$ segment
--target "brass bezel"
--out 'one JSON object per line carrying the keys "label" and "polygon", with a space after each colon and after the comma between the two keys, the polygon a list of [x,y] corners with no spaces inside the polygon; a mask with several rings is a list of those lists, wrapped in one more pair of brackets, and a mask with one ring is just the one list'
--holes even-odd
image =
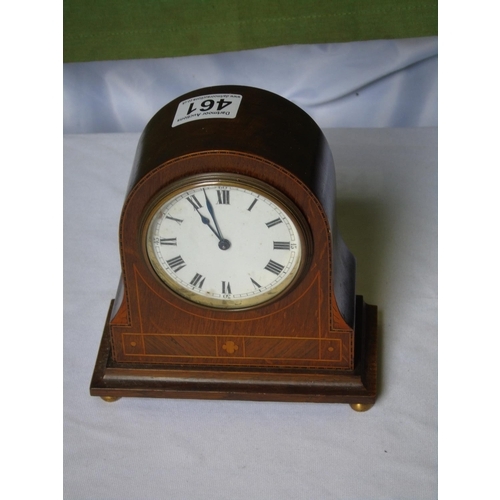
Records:
{"label": "brass bezel", "polygon": [[[225,173],[207,173],[194,175],[175,182],[159,192],[147,206],[143,220],[141,231],[142,249],[145,260],[156,278],[171,291],[188,302],[213,309],[230,311],[245,310],[266,305],[291,291],[302,276],[309,262],[312,251],[312,240],[310,231],[303,215],[293,202],[277,189],[259,180],[239,174]],[[247,298],[229,299],[220,299],[216,297],[201,295],[186,288],[170,277],[156,257],[149,234],[151,230],[151,223],[158,210],[169,200],[188,190],[208,186],[216,186],[222,185],[247,189],[267,198],[286,214],[296,229],[300,240],[301,254],[297,265],[289,279],[284,280],[276,287],[268,293],[251,296]]]}

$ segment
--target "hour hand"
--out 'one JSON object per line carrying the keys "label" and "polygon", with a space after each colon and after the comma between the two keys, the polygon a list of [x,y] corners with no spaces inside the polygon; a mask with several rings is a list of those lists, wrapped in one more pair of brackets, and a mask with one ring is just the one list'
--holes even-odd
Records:
{"label": "hour hand", "polygon": [[200,213],[198,208],[196,208],[197,213],[199,214],[203,223],[209,227],[219,240],[221,240],[222,239],[218,232],[212,226],[210,222],[210,219],[204,216]]}
{"label": "hour hand", "polygon": [[188,196],[187,200],[193,207],[200,216],[201,219],[203,224],[208,225],[208,226],[214,233],[217,237],[219,239],[221,239],[217,231],[212,227],[210,223],[210,219],[206,217],[199,211],[202,206],[200,202],[198,200],[195,195],[191,195],[193,196]]}

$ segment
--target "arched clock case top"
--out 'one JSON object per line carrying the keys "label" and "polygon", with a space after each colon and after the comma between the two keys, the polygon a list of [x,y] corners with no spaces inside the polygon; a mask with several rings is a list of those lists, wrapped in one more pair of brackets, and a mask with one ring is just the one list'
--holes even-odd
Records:
{"label": "arched clock case top", "polygon": [[160,110],[147,125],[140,139],[121,218],[119,233],[122,274],[116,298],[111,303],[91,384],[91,394],[110,400],[125,396],[332,402],[349,403],[355,410],[364,410],[375,402],[377,370],[377,309],[355,294],[355,260],[338,233],[335,216],[335,174],[332,156],[321,130],[307,114],[290,102],[265,90],[238,86],[204,88],[179,97]]}

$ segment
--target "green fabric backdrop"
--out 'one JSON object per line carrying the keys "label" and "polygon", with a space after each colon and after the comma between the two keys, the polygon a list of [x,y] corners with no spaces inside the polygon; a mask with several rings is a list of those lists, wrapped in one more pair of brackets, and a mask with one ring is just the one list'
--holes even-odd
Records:
{"label": "green fabric backdrop", "polygon": [[340,42],[359,40],[418,37],[437,35],[437,1],[399,0],[171,0],[64,0],[64,62],[165,57],[233,51],[280,45]]}

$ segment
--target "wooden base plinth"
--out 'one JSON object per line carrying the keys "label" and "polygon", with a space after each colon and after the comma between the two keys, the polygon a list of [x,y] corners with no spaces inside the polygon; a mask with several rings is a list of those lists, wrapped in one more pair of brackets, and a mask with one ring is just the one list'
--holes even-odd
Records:
{"label": "wooden base plinth", "polygon": [[269,367],[257,369],[210,367],[168,367],[164,365],[121,363],[114,362],[111,355],[109,328],[109,312],[106,322],[90,388],[90,395],[100,397],[107,401],[113,401],[122,397],[146,397],[269,401],[340,403],[350,404],[355,411],[365,411],[375,404],[377,388],[377,307],[365,304],[361,296],[357,296],[356,305],[356,321],[355,370],[347,372],[339,370],[311,369],[286,370]]}

